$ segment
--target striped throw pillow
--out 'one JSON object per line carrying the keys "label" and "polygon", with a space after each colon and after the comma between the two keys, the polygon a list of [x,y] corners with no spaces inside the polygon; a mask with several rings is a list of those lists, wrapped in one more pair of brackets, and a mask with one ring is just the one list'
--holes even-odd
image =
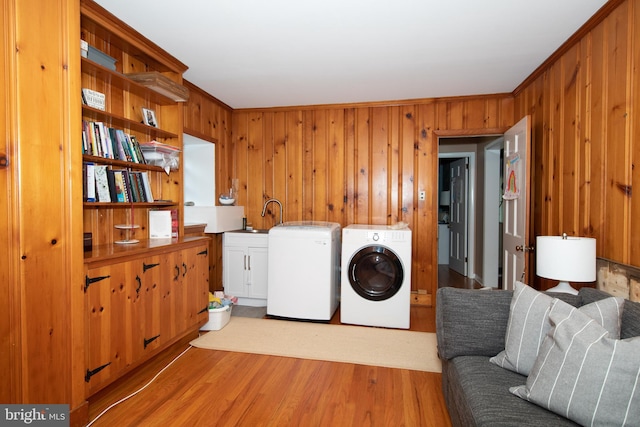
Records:
{"label": "striped throw pillow", "polygon": [[542,346],[525,385],[509,388],[513,394],[585,426],[616,425],[638,425],[640,418],[640,336],[621,340],[611,338],[607,330],[591,317],[560,300],[554,300],[549,316],[552,327]]}
{"label": "striped throw pillow", "polygon": [[[505,350],[490,359],[491,362],[501,367],[528,376],[537,357],[541,345],[551,327],[548,316],[554,298],[536,290],[520,282],[515,282],[509,318],[505,340]],[[598,323],[608,330],[611,338],[619,338],[621,312],[624,299],[619,297],[611,297],[582,306],[579,310],[596,319]]]}

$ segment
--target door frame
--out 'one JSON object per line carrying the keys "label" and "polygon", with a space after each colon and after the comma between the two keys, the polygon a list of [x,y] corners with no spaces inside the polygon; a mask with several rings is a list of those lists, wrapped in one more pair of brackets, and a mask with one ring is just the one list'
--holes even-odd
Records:
{"label": "door frame", "polygon": [[465,195],[467,204],[467,259],[467,278],[476,280],[475,257],[475,209],[476,187],[476,181],[475,177],[476,171],[476,152],[462,152],[440,153],[440,136],[438,136],[438,160],[442,158],[467,158],[469,163],[467,190]]}
{"label": "door frame", "polygon": [[[484,187],[483,192],[484,196],[483,231],[483,247],[482,264],[483,262],[482,277],[483,285],[488,287],[501,288],[502,284],[500,280],[499,269],[502,261],[502,253],[500,249],[502,237],[499,231],[501,220],[501,199],[498,193],[492,193],[486,189],[494,188],[498,189],[500,184],[502,161],[500,157],[500,153],[504,145],[504,136],[498,136],[495,141],[490,143],[484,147]],[[495,239],[487,238],[492,235],[497,237]]]}

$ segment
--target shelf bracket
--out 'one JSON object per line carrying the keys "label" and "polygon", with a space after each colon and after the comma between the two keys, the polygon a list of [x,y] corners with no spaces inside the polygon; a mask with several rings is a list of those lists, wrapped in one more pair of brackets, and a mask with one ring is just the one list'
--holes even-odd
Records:
{"label": "shelf bracket", "polygon": [[85,377],[85,382],[90,382],[91,377],[99,372],[111,364],[111,362],[109,362],[96,368],[92,370],[87,369]]}
{"label": "shelf bracket", "polygon": [[85,283],[84,292],[86,293],[89,286],[94,283],[95,283],[111,277],[108,275],[106,276],[102,276],[94,277],[90,278],[89,276],[85,276]]}

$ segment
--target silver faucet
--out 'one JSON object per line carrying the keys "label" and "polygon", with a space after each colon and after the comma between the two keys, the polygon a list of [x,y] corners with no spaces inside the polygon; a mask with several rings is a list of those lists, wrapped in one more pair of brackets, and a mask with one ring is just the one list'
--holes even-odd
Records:
{"label": "silver faucet", "polygon": [[283,209],[282,204],[278,199],[272,198],[267,200],[264,204],[261,216],[264,217],[266,212],[267,206],[270,202],[274,202],[278,204],[279,205],[280,213],[279,221],[278,225],[283,223]]}

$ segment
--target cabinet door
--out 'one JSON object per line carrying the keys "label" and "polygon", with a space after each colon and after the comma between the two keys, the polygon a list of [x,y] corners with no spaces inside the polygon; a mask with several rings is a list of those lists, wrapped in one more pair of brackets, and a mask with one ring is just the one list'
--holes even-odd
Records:
{"label": "cabinet door", "polygon": [[143,355],[144,319],[143,299],[141,295],[142,283],[135,278],[139,276],[137,266],[138,262],[125,262],[88,270],[85,279],[88,322],[88,341],[86,351],[86,371],[85,380],[89,394],[99,389],[102,384],[107,383]]}
{"label": "cabinet door", "polygon": [[248,297],[246,286],[246,277],[245,277],[247,258],[247,253],[244,247],[225,246],[224,250],[223,263],[223,284],[225,292],[226,293],[233,296]]}
{"label": "cabinet door", "polygon": [[196,284],[194,295],[196,300],[194,304],[197,311],[197,322],[200,323],[204,321],[205,323],[209,320],[208,308],[210,281],[210,246],[206,245],[196,248],[196,263],[194,269],[194,284]]}
{"label": "cabinet door", "polygon": [[185,273],[182,278],[186,300],[188,327],[198,324],[199,322],[208,318],[208,280],[209,276],[208,269],[208,246],[199,246],[182,251],[182,262],[185,269]]}
{"label": "cabinet door", "polygon": [[148,353],[160,347],[164,342],[170,338],[170,334],[163,333],[163,319],[164,315],[163,304],[163,288],[162,283],[165,279],[162,275],[161,263],[162,257],[158,255],[139,260],[137,267],[139,276],[135,276],[136,284],[139,280],[141,286],[140,293],[142,299],[143,323],[143,335],[141,344],[144,353]]}
{"label": "cabinet door", "polygon": [[268,249],[261,247],[250,247],[248,250],[247,275],[247,286],[250,297],[266,299],[267,297],[267,271]]}

